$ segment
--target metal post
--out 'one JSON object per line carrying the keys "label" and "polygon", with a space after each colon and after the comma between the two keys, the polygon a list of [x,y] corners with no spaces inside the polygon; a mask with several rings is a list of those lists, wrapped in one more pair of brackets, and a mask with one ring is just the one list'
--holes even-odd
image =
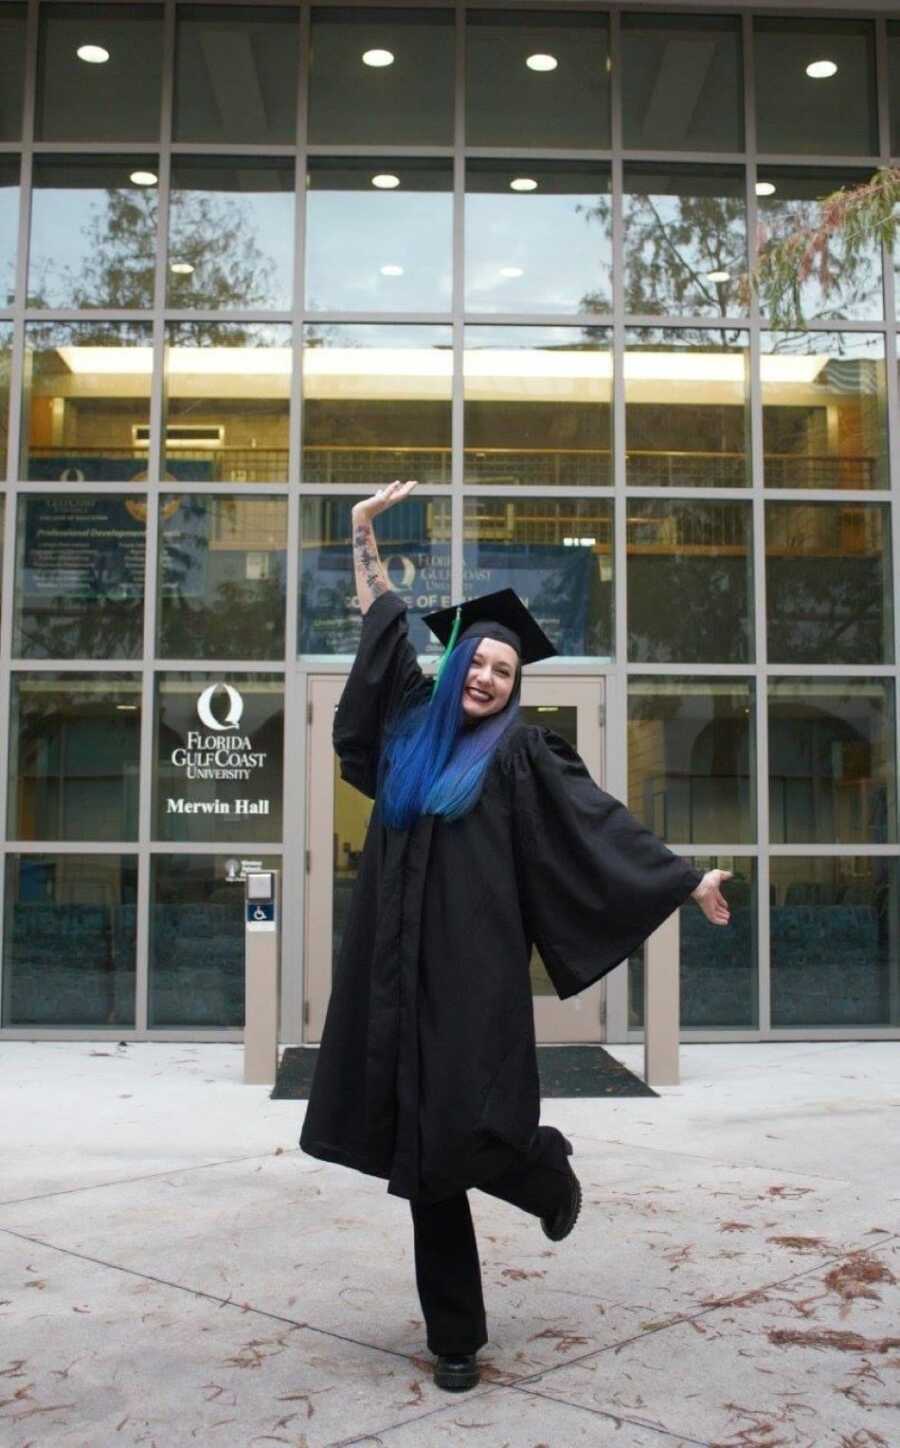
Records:
{"label": "metal post", "polygon": [[680,917],[677,908],[646,941],[644,957],[644,1075],[647,1086],[678,1085],[680,1080],[679,1059],[680,996]]}
{"label": "metal post", "polygon": [[279,1012],[280,937],[280,903],[279,870],[247,872],[245,910],[245,993],[244,1084],[274,1084],[277,1067]]}

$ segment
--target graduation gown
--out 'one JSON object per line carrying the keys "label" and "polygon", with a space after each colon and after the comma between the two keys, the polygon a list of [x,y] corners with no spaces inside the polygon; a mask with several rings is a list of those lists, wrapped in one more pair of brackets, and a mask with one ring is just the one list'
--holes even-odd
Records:
{"label": "graduation gown", "polygon": [[[529,961],[536,942],[558,996],[564,1000],[588,987],[629,956],[695,889],[703,875],[638,821],[621,802],[598,787],[575,749],[550,729],[516,723],[496,747],[477,806],[456,822],[422,815],[407,832],[385,826],[376,798],[333,980],[300,1146],[307,1154],[386,1179],[388,1193],[425,1202],[437,1201],[485,1181],[527,1150],[539,1123],[540,1103]],[[359,648],[336,712],[333,737],[343,779],[374,800],[382,733],[394,713],[429,699],[433,682],[422,673],[408,635],[405,603],[392,591],[376,597],[364,617]]]}

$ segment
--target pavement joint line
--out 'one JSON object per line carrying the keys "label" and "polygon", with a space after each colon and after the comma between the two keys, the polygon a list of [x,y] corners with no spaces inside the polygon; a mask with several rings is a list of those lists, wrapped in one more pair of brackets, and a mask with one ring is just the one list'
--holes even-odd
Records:
{"label": "pavement joint line", "polygon": [[656,1432],[663,1438],[674,1438],[679,1443],[694,1445],[694,1448],[714,1448],[710,1440],[699,1440],[677,1431],[666,1428],[662,1425],[631,1417],[626,1414],[591,1406],[563,1398],[537,1392],[533,1389],[516,1384],[510,1385],[515,1391],[519,1391],[529,1396],[575,1408],[606,1419],[612,1419],[619,1428],[626,1424],[650,1432]]}

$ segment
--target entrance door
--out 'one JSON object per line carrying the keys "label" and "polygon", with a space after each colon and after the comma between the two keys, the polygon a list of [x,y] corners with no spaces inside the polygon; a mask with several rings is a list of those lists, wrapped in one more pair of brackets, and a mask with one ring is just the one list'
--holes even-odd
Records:
{"label": "entrance door", "polygon": [[[344,685],[343,676],[310,677],[308,698],[307,875],[305,938],[305,1041],[320,1041],[331,984],[333,964],[339,947],[373,803],[341,779],[331,740],[334,713]],[[577,749],[594,778],[602,785],[604,776],[603,712],[605,682],[603,678],[531,677],[523,677],[521,713],[524,722],[544,725],[562,736]],[[536,949],[530,962],[537,1040],[541,1043],[599,1041],[604,1037],[605,982],[601,982],[568,1001],[559,1001]]]}

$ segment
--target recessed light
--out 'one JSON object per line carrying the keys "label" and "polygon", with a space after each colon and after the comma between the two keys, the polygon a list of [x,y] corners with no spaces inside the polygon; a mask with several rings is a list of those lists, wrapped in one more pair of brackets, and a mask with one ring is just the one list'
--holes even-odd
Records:
{"label": "recessed light", "polygon": [[393,189],[400,185],[400,181],[398,176],[388,173],[381,173],[372,177],[372,185],[379,189]]}
{"label": "recessed light", "polygon": [[812,62],[806,68],[806,74],[812,78],[829,78],[836,74],[838,67],[836,63],[828,59]]}
{"label": "recessed light", "polygon": [[731,280],[730,275],[727,271],[721,270],[716,270],[707,274],[707,280],[714,283],[725,283]]}
{"label": "recessed light", "polygon": [[756,195],[763,197],[772,195],[776,189],[775,184],[770,181],[758,181],[755,186]]}
{"label": "recessed light", "polygon": [[116,709],[120,711],[136,711],[139,707],[135,704],[117,704]]}
{"label": "recessed light", "polygon": [[150,171],[137,170],[131,173],[130,178],[135,185],[146,186],[152,186],[157,184],[158,178],[156,174]]}
{"label": "recessed light", "polygon": [[393,53],[385,49],[374,48],[363,53],[362,58],[364,64],[371,67],[377,68],[389,66],[393,63],[395,58]]}
{"label": "recessed light", "polygon": [[381,267],[380,271],[383,276],[390,277],[401,276],[405,273],[403,267],[395,264],[388,264]]}
{"label": "recessed light", "polygon": [[193,264],[184,261],[171,262],[170,269],[173,273],[180,275],[189,275],[193,273],[195,269]]}
{"label": "recessed light", "polygon": [[101,64],[107,62],[110,57],[108,50],[101,46],[92,44],[85,44],[78,47],[76,54],[78,58],[85,62],[95,64]]}
{"label": "recessed light", "polygon": [[556,58],[549,54],[537,53],[530,56],[526,59],[526,66],[536,72],[549,72],[555,70],[558,65]]}
{"label": "recessed light", "polygon": [[538,188],[538,183],[535,179],[519,177],[512,180],[510,184],[511,189],[521,192],[530,192]]}
{"label": "recessed light", "polygon": [[506,266],[500,268],[500,275],[505,278],[519,278],[525,274],[522,268],[514,266]]}

